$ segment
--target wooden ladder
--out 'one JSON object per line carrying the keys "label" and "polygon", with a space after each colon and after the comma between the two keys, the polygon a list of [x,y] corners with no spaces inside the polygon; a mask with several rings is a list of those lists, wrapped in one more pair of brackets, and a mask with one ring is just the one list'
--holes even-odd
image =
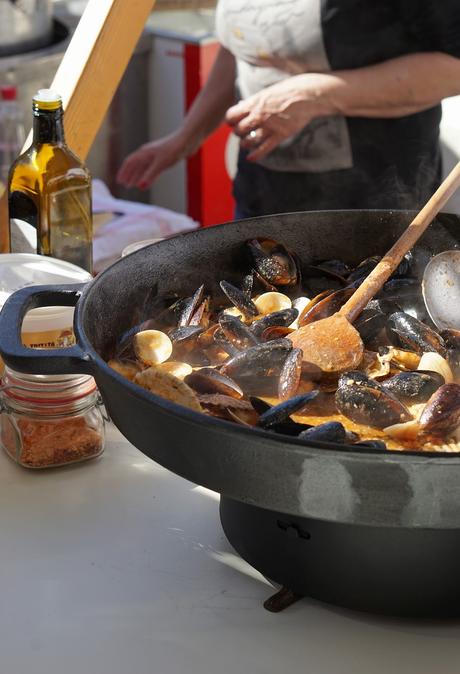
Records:
{"label": "wooden ladder", "polygon": [[[155,4],[155,0],[89,0],[50,87],[61,94],[65,111],[65,129],[67,143],[81,160],[86,158],[116,90],[130,59],[147,19]],[[0,253],[9,252],[9,231],[7,197],[6,190],[0,200]],[[31,143],[29,138],[24,147]]]}

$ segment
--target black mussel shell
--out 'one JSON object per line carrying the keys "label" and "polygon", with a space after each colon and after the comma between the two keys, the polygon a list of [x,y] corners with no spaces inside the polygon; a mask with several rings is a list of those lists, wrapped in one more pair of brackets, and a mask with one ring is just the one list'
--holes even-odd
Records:
{"label": "black mussel shell", "polygon": [[287,355],[280,373],[278,387],[278,397],[282,400],[286,400],[293,397],[298,390],[302,373],[302,366],[303,354],[301,349],[293,348],[291,352]]}
{"label": "black mussel shell", "polygon": [[356,282],[360,283],[365,279],[376,266],[381,259],[381,256],[372,256],[364,260],[352,271],[350,273],[347,278],[347,282],[350,284]]}
{"label": "black mussel shell", "polygon": [[425,402],[430,398],[433,393],[445,383],[444,378],[437,372],[417,370],[419,371],[411,371],[401,372],[386,380],[382,383],[382,387],[386,390],[391,392],[402,402],[407,404],[411,403],[415,404]]}
{"label": "black mussel shell", "polygon": [[436,391],[428,401],[424,409],[420,418],[420,426],[423,432],[434,435],[444,435],[455,430],[460,422],[460,385],[452,383],[450,384],[445,384]]}
{"label": "black mussel shell", "polygon": [[353,370],[341,374],[338,380],[338,388],[342,387],[351,386],[365,386],[370,388],[374,388],[380,391],[381,386],[378,382],[371,378],[363,372],[357,370]]}
{"label": "black mussel shell", "polygon": [[386,325],[387,317],[385,314],[378,310],[370,308],[363,309],[363,311],[353,324],[356,329],[359,333],[364,344],[366,344],[376,337],[379,333]]}
{"label": "black mussel shell", "polygon": [[219,324],[227,340],[238,349],[241,350],[248,348],[257,344],[258,340],[250,329],[237,317],[224,313],[219,316]]}
{"label": "black mussel shell", "polygon": [[239,353],[226,362],[222,367],[221,371],[229,376],[236,377],[247,375],[264,376],[276,371],[278,376],[288,354],[292,349],[292,343],[286,339],[280,339],[259,344],[249,348]]}
{"label": "black mussel shell", "polygon": [[450,329],[444,329],[440,334],[444,341],[447,347],[452,350],[456,350],[460,351],[460,330]]}
{"label": "black mussel shell", "polygon": [[232,284],[224,280],[221,280],[220,285],[221,289],[233,305],[239,309],[243,314],[251,318],[255,317],[259,313],[255,305],[245,292],[244,292]]}
{"label": "black mussel shell", "polygon": [[300,394],[278,404],[272,407],[261,415],[258,421],[258,425],[267,429],[286,420],[287,418],[306,407],[310,401],[317,397],[318,391],[312,391],[305,394]]}
{"label": "black mussel shell", "polygon": [[295,321],[298,315],[298,310],[294,308],[287,308],[287,309],[276,311],[266,315],[252,323],[250,329],[255,336],[259,339],[267,328],[276,327],[288,327]]}
{"label": "black mussel shell", "polygon": [[361,441],[354,444],[355,447],[366,447],[372,449],[383,450],[387,450],[387,446],[384,441],[380,440],[367,440],[365,441]]}
{"label": "black mussel shell", "polygon": [[218,328],[213,334],[213,342],[231,357],[237,356],[240,352],[240,349],[233,345],[227,338],[219,326]]}
{"label": "black mussel shell", "polygon": [[343,444],[346,440],[346,431],[343,425],[339,422],[331,421],[315,426],[300,433],[299,438],[305,440],[312,442],[318,441],[321,442],[331,442]]}
{"label": "black mussel shell", "polygon": [[412,416],[405,406],[391,393],[372,380],[367,384],[363,381],[357,381],[356,372],[354,377],[346,379],[344,374],[339,380],[339,386],[335,395],[335,399],[338,410],[346,417],[357,423],[377,428],[381,428],[411,420]]}
{"label": "black mussel shell", "polygon": [[195,292],[192,296],[183,300],[178,315],[178,327],[188,326],[193,315],[201,303],[203,299],[204,285],[201,285]]}
{"label": "black mussel shell", "polygon": [[387,328],[388,336],[394,346],[404,349],[408,349],[420,354],[427,352],[436,352],[445,357],[446,353],[445,343],[441,336],[435,331],[416,318],[404,312],[396,312],[388,317]]}
{"label": "black mussel shell", "polygon": [[184,326],[175,329],[169,333],[169,337],[174,344],[184,343],[196,338],[203,332],[203,328],[199,326]]}
{"label": "black mussel shell", "polygon": [[346,287],[329,294],[318,302],[314,303],[313,306],[307,305],[301,315],[298,322],[299,327],[301,327],[308,324],[330,316],[337,312],[354,293],[354,289]]}
{"label": "black mussel shell", "polygon": [[253,258],[254,266],[259,275],[269,283],[274,286],[292,286],[296,284],[298,280],[298,271],[296,262],[293,256],[282,243],[268,239],[254,239],[247,242],[248,246]]}
{"label": "black mussel shell", "polygon": [[235,398],[242,398],[244,394],[242,390],[236,382],[226,375],[225,375],[213,368],[201,368],[184,377],[184,382],[197,392],[203,394],[208,394],[217,393]]}

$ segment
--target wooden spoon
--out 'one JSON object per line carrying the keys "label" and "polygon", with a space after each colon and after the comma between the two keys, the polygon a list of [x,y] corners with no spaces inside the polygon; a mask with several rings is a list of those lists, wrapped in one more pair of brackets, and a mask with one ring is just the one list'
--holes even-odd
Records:
{"label": "wooden spoon", "polygon": [[415,244],[444,205],[460,185],[460,161],[454,168],[427,203],[412,221],[401,236],[350,298],[337,313],[332,316],[304,326],[289,335],[292,345],[302,350],[304,360],[318,365],[324,372],[338,372],[357,367],[362,359],[364,347],[358,332],[351,324],[388,279],[395,270],[404,256]]}

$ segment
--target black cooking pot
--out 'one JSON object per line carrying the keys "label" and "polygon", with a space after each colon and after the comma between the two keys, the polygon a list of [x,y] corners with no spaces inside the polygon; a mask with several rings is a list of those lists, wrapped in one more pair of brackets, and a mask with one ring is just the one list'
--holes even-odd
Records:
{"label": "black cooking pot", "polygon": [[[177,474],[221,493],[221,519],[229,538],[242,555],[263,572],[297,591],[353,607],[395,613],[423,614],[460,613],[460,583],[457,579],[460,560],[460,455],[439,455],[342,449],[339,445],[306,443],[293,438],[247,428],[200,414],[158,397],[132,383],[107,366],[105,360],[110,357],[121,334],[158,309],[159,301],[173,292],[185,297],[201,283],[214,295],[219,293],[219,280],[240,281],[249,264],[243,243],[248,238],[263,236],[278,239],[299,254],[302,263],[336,257],[353,264],[389,248],[412,218],[412,213],[377,211],[295,213],[263,217],[191,232],[141,249],[113,265],[83,289],[55,288],[26,288],[12,295],[0,315],[0,354],[10,368],[31,373],[89,373],[94,375],[111,418],[125,436],[145,454]],[[36,306],[76,304],[74,328],[78,345],[65,349],[41,352],[20,346],[20,325],[25,312]],[[442,213],[430,227],[417,247],[422,265],[434,253],[459,246],[460,218]]]}

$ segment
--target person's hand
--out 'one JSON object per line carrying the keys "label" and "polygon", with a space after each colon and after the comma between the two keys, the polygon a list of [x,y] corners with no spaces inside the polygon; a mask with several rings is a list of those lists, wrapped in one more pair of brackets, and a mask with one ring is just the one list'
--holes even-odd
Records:
{"label": "person's hand", "polygon": [[256,161],[263,158],[282,142],[296,134],[316,117],[334,114],[326,95],[329,76],[320,74],[303,74],[293,76],[267,88],[229,108],[226,115],[226,120],[235,134],[241,138],[241,147],[250,151],[247,160]]}
{"label": "person's hand", "polygon": [[144,144],[126,158],[118,171],[116,179],[121,184],[126,187],[136,187],[142,189],[147,189],[163,171],[170,167],[185,156],[185,145],[182,139],[178,133],[174,133],[163,138]]}

